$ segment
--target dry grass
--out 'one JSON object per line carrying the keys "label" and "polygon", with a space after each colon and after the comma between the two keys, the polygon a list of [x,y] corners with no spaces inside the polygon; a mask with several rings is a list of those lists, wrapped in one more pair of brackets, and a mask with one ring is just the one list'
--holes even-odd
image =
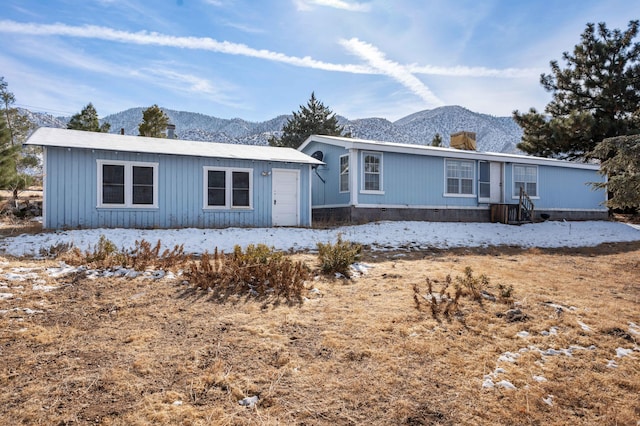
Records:
{"label": "dry grass", "polygon": [[[82,274],[54,280],[46,277],[42,269],[56,262],[4,259],[0,279],[16,297],[0,301],[0,310],[18,307],[42,311],[34,314],[16,309],[0,314],[0,424],[86,424],[125,425],[176,424],[261,424],[352,425],[497,424],[636,425],[640,417],[640,351],[616,359],[616,348],[637,348],[638,336],[629,332],[629,321],[640,325],[640,242],[576,250],[520,250],[505,248],[381,254],[363,253],[363,261],[373,266],[367,275],[347,281],[319,275],[307,283],[304,295],[309,299],[299,305],[267,305],[251,298],[231,297],[221,300],[179,281],[113,278],[88,280]],[[499,294],[499,285],[513,286],[511,301],[528,316],[525,322],[509,322],[497,315],[512,307],[508,302],[459,298],[457,315],[434,319],[429,309],[416,310],[413,285],[423,288],[428,277],[439,291],[447,276],[464,276],[467,267],[488,279],[488,292]],[[21,282],[3,280],[2,275],[15,267],[31,267],[40,277]],[[484,376],[495,372],[497,366],[504,369],[493,381],[508,380],[518,389],[482,389]],[[565,349],[573,345],[596,348],[575,351],[572,355],[542,356],[538,350],[519,351],[524,348]],[[318,269],[317,255],[299,254],[290,257]],[[260,402],[253,408],[241,406],[237,401],[257,394]],[[514,363],[498,361],[505,352],[520,354]],[[32,289],[33,284],[58,286],[50,293]],[[611,359],[617,360],[618,368],[606,367]],[[565,306],[560,312],[546,301]],[[529,337],[517,337],[520,331],[529,331]],[[542,335],[557,326],[557,334]],[[533,376],[543,376],[547,382],[537,382]],[[553,394],[551,406],[542,400]],[[584,331],[579,321],[591,327]]]}

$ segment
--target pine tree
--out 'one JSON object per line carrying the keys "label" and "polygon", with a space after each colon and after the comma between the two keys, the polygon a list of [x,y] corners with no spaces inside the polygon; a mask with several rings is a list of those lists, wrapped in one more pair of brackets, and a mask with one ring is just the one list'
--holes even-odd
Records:
{"label": "pine tree", "polygon": [[607,182],[591,184],[597,188],[608,189],[610,196],[606,206],[616,209],[640,209],[640,135],[607,138],[598,145],[591,154],[596,158],[602,160],[600,173],[608,176]]}
{"label": "pine tree", "polygon": [[14,145],[11,141],[11,133],[3,114],[0,118],[0,188],[5,189],[11,189],[12,185],[15,181],[17,177],[17,163],[20,150],[20,145]]}
{"label": "pine tree", "polygon": [[38,159],[32,148],[22,149],[22,144],[34,128],[33,124],[15,108],[11,108],[15,100],[14,94],[8,91],[8,83],[4,81],[4,77],[0,77],[0,96],[3,105],[0,114],[0,188],[11,190],[15,201],[17,199],[19,191],[29,186],[34,178],[25,172],[26,169],[38,165]]}
{"label": "pine tree", "polygon": [[100,126],[98,115],[96,110],[92,103],[90,103],[84,107],[81,112],[72,116],[67,126],[68,129],[96,132],[108,133],[110,129],[110,123],[105,123]]}
{"label": "pine tree", "polygon": [[530,154],[548,157],[585,160],[598,143],[607,138],[621,136],[640,132],[640,127],[633,117],[640,103],[640,43],[632,42],[638,33],[639,20],[630,21],[626,31],[609,30],[604,22],[597,25],[589,23],[581,36],[581,43],[575,46],[572,53],[564,52],[562,56],[567,65],[562,69],[556,59],[550,62],[551,74],[542,74],[540,81],[543,87],[552,94],[552,101],[545,107],[545,114],[540,113],[533,108],[524,114],[514,110],[513,118],[523,128],[524,134],[518,148]]}
{"label": "pine tree", "polygon": [[163,138],[167,135],[165,133],[168,123],[169,125],[169,117],[155,104],[143,111],[143,120],[139,126],[139,135],[148,137]]}
{"label": "pine tree", "polygon": [[15,97],[13,93],[8,91],[8,83],[4,81],[4,77],[0,77],[0,98],[2,101],[2,114],[5,121],[5,125],[9,134],[9,140],[12,145],[18,145],[22,144],[36,127],[29,119],[16,108],[11,107],[15,102]]}
{"label": "pine tree", "polygon": [[9,140],[11,144],[14,144],[13,130],[12,130],[10,113],[11,109],[11,105],[15,102],[15,97],[13,93],[8,91],[8,83],[4,79],[4,77],[0,77],[0,96],[3,104],[5,125],[9,135]]}
{"label": "pine tree", "polygon": [[431,146],[436,147],[442,147],[443,141],[441,135],[438,133],[436,133],[432,140],[431,145]]}
{"label": "pine tree", "polygon": [[315,93],[313,91],[306,106],[301,105],[299,112],[293,112],[293,116],[283,127],[283,136],[279,139],[272,136],[269,140],[269,144],[273,146],[297,148],[310,136],[314,134],[321,135],[350,137],[350,134],[343,134],[344,130],[343,126],[338,125],[337,118],[333,112],[315,97]]}

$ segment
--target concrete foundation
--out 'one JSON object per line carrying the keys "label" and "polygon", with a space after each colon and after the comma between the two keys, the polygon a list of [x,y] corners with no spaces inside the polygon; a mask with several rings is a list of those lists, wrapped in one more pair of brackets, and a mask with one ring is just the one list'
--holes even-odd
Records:
{"label": "concrete foundation", "polygon": [[[489,207],[480,209],[423,209],[401,208],[365,208],[350,206],[348,207],[326,208],[314,208],[312,212],[313,222],[317,224],[325,223],[334,224],[340,224],[344,223],[357,224],[383,220],[396,221],[422,221],[445,222],[491,222]],[[543,221],[542,214],[548,215],[548,220],[566,220],[570,221],[591,220],[608,220],[608,211],[558,211],[534,210],[534,221]]]}

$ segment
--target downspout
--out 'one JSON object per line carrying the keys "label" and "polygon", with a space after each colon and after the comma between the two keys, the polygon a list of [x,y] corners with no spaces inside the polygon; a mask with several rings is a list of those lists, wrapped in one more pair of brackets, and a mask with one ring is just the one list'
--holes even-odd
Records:
{"label": "downspout", "polygon": [[350,206],[356,207],[358,204],[358,155],[358,151],[354,148],[349,149],[349,162],[350,172],[349,176],[350,194]]}
{"label": "downspout", "polygon": [[308,199],[307,206],[308,204],[308,226],[311,227],[313,226],[312,217],[312,211],[313,213],[312,205],[313,201],[312,200],[313,195],[312,194],[312,176],[311,171],[313,167],[310,163],[308,166],[309,167],[308,174],[308,191],[307,195]]}
{"label": "downspout", "polygon": [[47,147],[43,147],[43,181],[42,186],[43,190],[42,201],[42,221],[44,230],[49,228],[47,221],[47,195],[48,191],[47,188],[48,184],[47,179],[47,162],[48,164],[47,157],[48,157],[47,152]]}

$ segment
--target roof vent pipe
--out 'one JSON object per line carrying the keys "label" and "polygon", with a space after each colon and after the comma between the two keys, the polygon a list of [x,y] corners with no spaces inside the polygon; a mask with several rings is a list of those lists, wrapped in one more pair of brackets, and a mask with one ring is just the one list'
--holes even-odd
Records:
{"label": "roof vent pipe", "polygon": [[166,128],[167,135],[167,139],[175,139],[175,130],[176,126],[173,124],[167,124],[167,130]]}

